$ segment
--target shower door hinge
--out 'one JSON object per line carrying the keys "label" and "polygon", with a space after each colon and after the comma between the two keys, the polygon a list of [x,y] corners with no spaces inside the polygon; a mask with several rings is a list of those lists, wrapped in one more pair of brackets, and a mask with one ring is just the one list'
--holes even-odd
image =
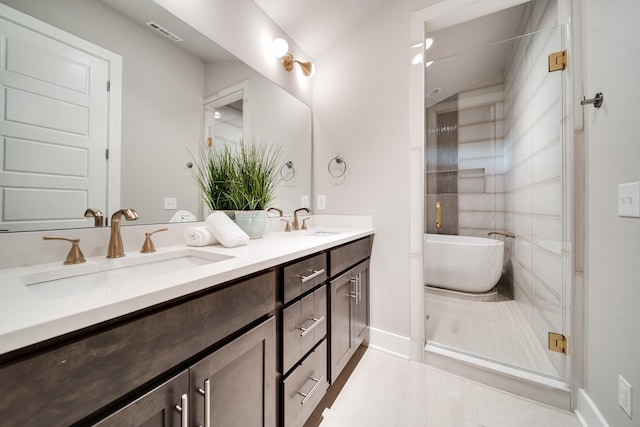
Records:
{"label": "shower door hinge", "polygon": [[548,332],[548,346],[549,350],[566,354],[567,352],[567,338],[563,335],[558,333]]}
{"label": "shower door hinge", "polygon": [[107,92],[110,92],[110,81],[107,81],[107,86],[106,84],[107,88]]}
{"label": "shower door hinge", "polygon": [[560,71],[566,69],[567,63],[567,49],[562,51],[556,52],[549,54],[548,59],[548,66],[549,72]]}

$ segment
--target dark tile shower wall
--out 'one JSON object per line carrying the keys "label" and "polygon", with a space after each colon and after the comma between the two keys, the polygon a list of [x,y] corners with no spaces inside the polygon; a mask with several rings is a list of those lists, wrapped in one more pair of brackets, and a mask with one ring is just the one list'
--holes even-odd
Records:
{"label": "dark tile shower wall", "polygon": [[[458,109],[457,94],[436,105],[438,112],[431,112],[427,121],[429,129],[427,133],[425,188],[426,188],[425,207],[425,229],[427,233],[436,234],[458,234]],[[436,202],[441,202],[441,228],[436,228]]]}

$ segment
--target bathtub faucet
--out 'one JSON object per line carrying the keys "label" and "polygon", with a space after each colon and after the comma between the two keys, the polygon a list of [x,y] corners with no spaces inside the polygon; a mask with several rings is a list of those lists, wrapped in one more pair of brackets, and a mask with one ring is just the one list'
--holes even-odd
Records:
{"label": "bathtub faucet", "polygon": [[515,238],[516,237],[514,233],[509,232],[505,233],[497,231],[492,231],[487,233],[488,236],[495,235],[499,235],[510,238]]}

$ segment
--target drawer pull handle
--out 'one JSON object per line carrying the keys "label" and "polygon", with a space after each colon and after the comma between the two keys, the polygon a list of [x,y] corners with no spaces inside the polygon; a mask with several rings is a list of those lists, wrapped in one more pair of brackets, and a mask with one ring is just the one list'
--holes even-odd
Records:
{"label": "drawer pull handle", "polygon": [[310,379],[315,382],[315,383],[311,390],[307,393],[306,394],[299,391],[296,392],[300,395],[303,396],[303,400],[301,401],[301,405],[304,405],[309,398],[311,397],[323,380],[324,378],[324,374],[318,379],[311,377],[308,378]]}
{"label": "drawer pull handle", "polygon": [[303,276],[301,275],[299,276],[301,283],[304,283],[324,273],[326,271],[323,269],[319,269],[321,270],[309,270],[313,273],[307,276]]}
{"label": "drawer pull handle", "polygon": [[189,422],[188,407],[188,396],[186,393],[181,396],[181,404],[179,405],[175,405],[175,409],[181,414],[181,426],[183,427],[187,427]]}
{"label": "drawer pull handle", "polygon": [[204,397],[204,427],[211,427],[211,412],[210,391],[211,393],[210,386],[210,380],[208,379],[204,381],[204,391],[202,388],[198,388],[197,392]]}
{"label": "drawer pull handle", "polygon": [[355,299],[355,304],[357,305],[359,301],[359,273],[358,275],[354,277],[349,279],[350,284],[354,284],[354,288],[353,292],[351,289],[351,285],[350,288],[349,297],[350,297]]}
{"label": "drawer pull handle", "polygon": [[325,318],[326,317],[322,316],[318,318],[313,317],[309,319],[315,321],[312,325],[307,328],[299,327],[298,329],[302,331],[300,335],[302,338],[310,332],[322,322],[323,322]]}

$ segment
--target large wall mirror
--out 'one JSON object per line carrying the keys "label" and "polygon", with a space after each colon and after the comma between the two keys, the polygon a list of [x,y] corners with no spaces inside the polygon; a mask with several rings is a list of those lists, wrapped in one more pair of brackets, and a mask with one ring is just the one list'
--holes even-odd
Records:
{"label": "large wall mirror", "polygon": [[[133,224],[169,223],[179,209],[192,212],[200,221],[207,212],[203,207],[190,164],[200,145],[204,143],[217,116],[231,112],[240,116],[245,140],[254,138],[282,145],[284,181],[274,205],[289,213],[311,197],[311,112],[310,107],[224,50],[151,0],[0,0],[1,3],[118,55],[122,58],[121,103],[119,168],[119,187],[110,193],[120,194],[108,204],[108,196],[101,201],[88,203],[86,207],[101,210],[106,217],[121,208],[134,208],[141,218]],[[94,227],[94,219],[84,217],[84,209],[78,209],[73,218],[47,218],[47,212],[58,212],[53,200],[34,197],[29,210],[31,220],[14,223],[1,219],[0,228],[3,232],[85,227]],[[30,144],[30,151],[20,154],[21,158],[37,158],[44,165],[72,164],[70,155],[59,158],[48,157],[39,144]],[[20,173],[12,173],[11,187],[20,187]],[[16,213],[8,203],[2,204],[2,212]],[[166,208],[165,199],[175,199],[177,206]],[[29,112],[32,106],[25,101],[22,106]],[[175,42],[175,36],[183,40]]]}

